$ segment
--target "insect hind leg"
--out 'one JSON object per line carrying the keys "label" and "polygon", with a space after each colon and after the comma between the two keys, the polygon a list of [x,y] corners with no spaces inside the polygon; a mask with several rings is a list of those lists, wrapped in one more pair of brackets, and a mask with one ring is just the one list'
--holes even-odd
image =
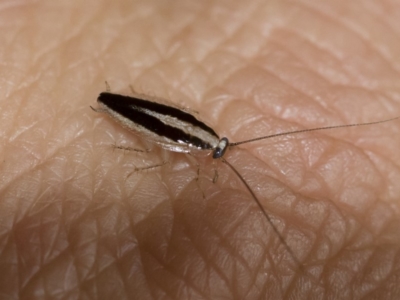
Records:
{"label": "insect hind leg", "polygon": [[144,153],[148,153],[152,151],[151,150],[150,148],[140,149],[126,146],[122,146],[114,144],[112,146],[114,151],[115,150],[122,150],[128,152]]}
{"label": "insect hind leg", "polygon": [[[162,162],[146,166],[140,167],[134,166],[134,170],[127,175],[127,179],[128,178],[135,173],[138,172],[155,169],[159,167],[161,167],[169,163],[168,159],[164,156]],[[125,152],[132,152],[140,154],[143,153],[149,153],[153,150],[149,147],[142,149],[126,146],[124,146],[113,144],[112,146],[113,150],[121,150]]]}

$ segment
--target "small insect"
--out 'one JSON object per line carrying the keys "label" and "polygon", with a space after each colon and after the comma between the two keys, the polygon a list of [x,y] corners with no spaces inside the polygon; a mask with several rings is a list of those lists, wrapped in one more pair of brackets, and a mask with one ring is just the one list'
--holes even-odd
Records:
{"label": "small insect", "polygon": [[201,151],[212,155],[213,159],[219,159],[229,167],[236,175],[244,185],[258,206],[268,222],[279,238],[279,239],[297,265],[302,269],[302,265],[274,224],[270,216],[265,210],[256,195],[246,181],[240,174],[235,167],[223,157],[227,149],[240,145],[280,136],[296,134],[307,132],[349,127],[364,126],[383,123],[395,120],[400,118],[400,116],[384,120],[365,123],[339,125],[298,130],[273,134],[259,137],[243,141],[232,143],[225,137],[220,138],[214,130],[191,114],[181,109],[172,106],[151,101],[144,95],[136,94],[132,96],[124,96],[107,91],[100,94],[97,100],[99,108],[92,108],[94,111],[108,114],[116,121],[129,130],[149,141],[154,143],[167,150],[176,152],[189,153]]}

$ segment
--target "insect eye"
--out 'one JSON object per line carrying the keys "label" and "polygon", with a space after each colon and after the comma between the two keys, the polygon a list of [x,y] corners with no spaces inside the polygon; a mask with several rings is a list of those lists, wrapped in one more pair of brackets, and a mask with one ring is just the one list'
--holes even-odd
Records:
{"label": "insect eye", "polygon": [[228,139],[224,137],[219,141],[218,145],[215,149],[213,153],[213,158],[216,159],[222,157],[226,151],[227,147],[229,144],[229,143]]}

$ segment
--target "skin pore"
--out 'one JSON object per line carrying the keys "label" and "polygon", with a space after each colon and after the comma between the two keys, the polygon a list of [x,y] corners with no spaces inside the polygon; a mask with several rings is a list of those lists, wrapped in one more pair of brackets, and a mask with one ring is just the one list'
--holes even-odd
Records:
{"label": "skin pore", "polygon": [[[203,299],[278,299],[287,298],[394,299],[400,296],[397,280],[400,274],[400,184],[400,121],[373,126],[288,136],[244,145],[230,150],[225,157],[242,174],[305,269],[300,270],[258,209],[245,187],[223,163],[153,149],[149,154],[113,150],[112,144],[145,149],[150,146],[102,115],[91,110],[99,93],[105,90],[104,80],[108,81],[113,92],[129,94],[129,85],[139,92],[164,98],[176,104],[191,109],[223,136],[235,142],[263,135],[305,128],[374,121],[400,115],[400,53],[398,24],[400,5],[391,1],[356,2],[335,1],[325,4],[315,1],[251,1],[228,3],[221,1],[198,2],[122,1],[11,2],[2,6],[1,97],[0,199],[1,252],[0,298],[28,298]],[[158,163],[166,157],[169,163],[161,168],[129,175],[134,168]],[[218,181],[213,185],[214,166],[218,171]]]}

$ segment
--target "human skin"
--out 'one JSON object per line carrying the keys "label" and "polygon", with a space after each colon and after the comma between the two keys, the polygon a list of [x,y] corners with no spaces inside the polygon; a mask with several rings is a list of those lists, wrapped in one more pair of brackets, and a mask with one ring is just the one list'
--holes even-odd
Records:
{"label": "human skin", "polygon": [[[249,192],[231,170],[222,163],[183,154],[167,154],[156,147],[146,154],[112,149],[112,144],[145,149],[150,146],[105,116],[91,110],[107,79],[113,92],[129,94],[129,84],[138,92],[163,98],[191,110],[233,142],[268,134],[307,128],[382,120],[400,115],[400,50],[399,37],[400,3],[393,1],[295,1],[251,1],[173,1],[2,1],[0,13],[1,98],[0,103],[0,299],[94,299],[394,299],[399,298],[400,250],[400,120],[372,126],[287,136],[244,145],[227,153],[226,158],[246,180],[295,256],[291,256],[256,205]],[[165,166],[133,173],[134,168],[157,164],[165,159],[169,162]],[[215,168],[218,173],[217,183],[212,182]]]}

